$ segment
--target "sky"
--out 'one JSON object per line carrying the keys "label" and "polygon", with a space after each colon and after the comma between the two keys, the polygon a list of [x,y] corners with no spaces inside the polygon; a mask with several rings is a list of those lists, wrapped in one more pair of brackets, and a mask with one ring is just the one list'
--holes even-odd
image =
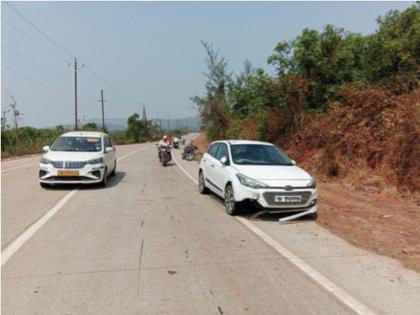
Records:
{"label": "sky", "polygon": [[[416,2],[168,2],[8,2],[20,15],[4,2],[1,2],[1,100],[2,110],[6,110],[11,101],[10,94],[16,98],[18,108],[23,114],[21,124],[37,127],[50,127],[62,124],[71,124],[74,120],[74,57],[78,58],[78,118],[83,121],[101,117],[100,90],[104,90],[106,118],[126,118],[134,112],[141,114],[144,104],[149,118],[180,118],[198,115],[190,97],[204,94],[205,52],[199,40],[211,43],[229,61],[229,70],[235,73],[242,71],[244,60],[249,60],[254,67],[260,67],[271,73],[275,72],[266,62],[278,42],[295,38],[306,28],[321,30],[327,23],[342,27],[347,31],[369,34],[377,30],[376,18],[390,10],[403,10]],[[51,38],[56,45],[46,39]],[[37,29],[47,36],[42,36]]]}

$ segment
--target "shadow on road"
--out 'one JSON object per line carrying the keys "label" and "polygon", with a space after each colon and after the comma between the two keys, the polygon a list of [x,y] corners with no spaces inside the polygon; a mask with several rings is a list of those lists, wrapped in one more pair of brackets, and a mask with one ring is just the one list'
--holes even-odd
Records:
{"label": "shadow on road", "polygon": [[[238,215],[246,219],[254,221],[278,222],[279,218],[280,219],[291,215],[295,213],[267,213],[261,214],[255,217],[255,214],[262,210],[251,204],[245,204],[242,209]],[[302,217],[289,222],[281,223],[284,224],[293,224],[294,222],[298,222],[313,221],[313,219],[308,216]],[[224,210],[224,203],[223,199],[216,195],[211,193],[211,194],[207,195],[217,202]]]}
{"label": "shadow on road", "polygon": [[124,178],[127,172],[117,171],[114,177],[108,177],[108,183],[106,187],[104,188],[100,187],[100,184],[56,184],[51,186],[46,189],[48,190],[67,190],[69,191],[76,188],[80,190],[89,190],[104,189],[108,189],[113,187],[119,184]]}

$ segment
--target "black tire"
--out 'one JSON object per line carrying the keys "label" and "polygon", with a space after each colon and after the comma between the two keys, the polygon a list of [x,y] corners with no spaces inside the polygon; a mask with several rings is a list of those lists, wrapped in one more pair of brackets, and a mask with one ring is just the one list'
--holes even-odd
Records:
{"label": "black tire", "polygon": [[225,197],[224,201],[225,209],[226,213],[232,216],[238,214],[238,213],[240,210],[240,203],[236,202],[234,198],[234,193],[233,188],[231,184],[228,184],[225,189]]}
{"label": "black tire", "polygon": [[116,159],[115,162],[114,167],[110,175],[112,177],[114,177],[116,173],[117,163]]}
{"label": "black tire", "polygon": [[50,186],[50,184],[40,182],[40,186],[43,188],[49,188]]}
{"label": "black tire", "polygon": [[104,175],[102,181],[100,182],[100,186],[105,188],[107,186],[108,180],[107,168],[105,168],[104,173]]}
{"label": "black tire", "polygon": [[308,217],[310,219],[316,221],[318,217],[318,213],[316,211],[315,213],[309,214]]}
{"label": "black tire", "polygon": [[207,194],[209,193],[209,189],[206,187],[205,183],[205,179],[202,171],[200,171],[199,174],[199,186],[198,184],[200,194]]}

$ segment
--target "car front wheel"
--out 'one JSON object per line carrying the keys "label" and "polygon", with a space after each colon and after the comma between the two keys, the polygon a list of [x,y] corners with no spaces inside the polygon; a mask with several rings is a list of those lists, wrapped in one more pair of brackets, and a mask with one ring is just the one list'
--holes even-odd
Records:
{"label": "car front wheel", "polygon": [[234,193],[232,185],[230,185],[230,184],[226,186],[225,193],[225,198],[224,202],[225,208],[226,213],[230,215],[235,215],[239,212],[240,208],[240,203],[236,202],[234,197]]}
{"label": "car front wheel", "polygon": [[205,182],[204,176],[202,171],[200,171],[199,174],[199,192],[202,194],[207,194],[209,193],[209,189],[206,187]]}
{"label": "car front wheel", "polygon": [[108,182],[108,172],[106,167],[104,170],[104,173],[103,178],[100,184],[101,187],[106,187]]}

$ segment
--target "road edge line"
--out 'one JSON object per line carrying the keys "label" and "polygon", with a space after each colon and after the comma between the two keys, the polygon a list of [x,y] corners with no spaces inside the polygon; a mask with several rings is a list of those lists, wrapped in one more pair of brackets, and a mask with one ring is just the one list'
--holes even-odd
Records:
{"label": "road edge line", "polygon": [[[328,279],[282,245],[269,235],[253,224],[244,218],[235,216],[237,220],[250,230],[262,240],[285,258],[309,277],[320,286],[330,293],[352,310],[361,315],[375,315],[377,314],[361,302],[355,299],[355,298]],[[190,175],[186,169],[179,163],[173,154],[173,159],[175,163],[186,176],[198,186],[198,181]]]}

